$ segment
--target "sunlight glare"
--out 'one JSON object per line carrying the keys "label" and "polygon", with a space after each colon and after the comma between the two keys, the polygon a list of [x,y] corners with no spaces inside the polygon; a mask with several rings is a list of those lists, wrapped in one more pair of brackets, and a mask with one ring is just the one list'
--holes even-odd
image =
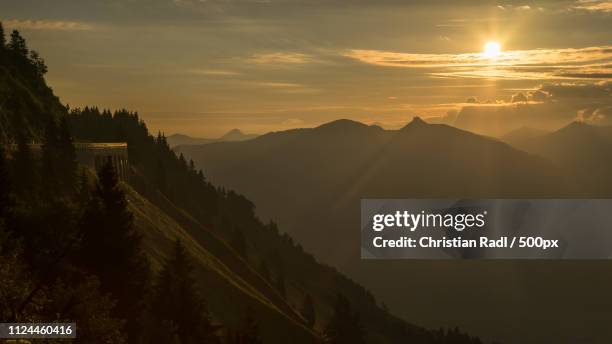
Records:
{"label": "sunlight glare", "polygon": [[484,46],[483,55],[488,58],[493,58],[498,57],[501,53],[501,46],[498,42],[494,41],[488,41]]}

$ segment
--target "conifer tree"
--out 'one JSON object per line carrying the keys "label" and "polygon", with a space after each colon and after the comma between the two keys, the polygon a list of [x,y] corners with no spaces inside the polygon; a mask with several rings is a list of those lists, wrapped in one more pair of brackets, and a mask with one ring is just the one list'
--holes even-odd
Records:
{"label": "conifer tree", "polygon": [[6,45],[6,39],[4,29],[2,22],[0,22],[0,49],[4,49]]}
{"label": "conifer tree", "polygon": [[353,312],[349,302],[345,297],[339,294],[337,297],[333,315],[325,329],[325,336],[328,342],[332,344],[358,344],[365,343],[364,338],[364,330],[361,324],[358,314]]}
{"label": "conifer tree", "polygon": [[260,261],[259,272],[264,279],[269,282],[271,281],[270,271],[267,264],[265,260]]}
{"label": "conifer tree", "polygon": [[41,149],[41,170],[43,193],[48,199],[55,198],[58,194],[60,189],[59,182],[59,172],[57,168],[59,163],[57,146],[58,148],[58,140],[57,125],[55,121],[52,119],[48,121],[45,127],[43,139],[43,143]]}
{"label": "conifer tree", "polygon": [[154,290],[154,296],[152,308],[153,316],[159,327],[163,324],[169,325],[170,333],[162,334],[162,337],[171,338],[176,338],[183,344],[208,343],[218,343],[218,339],[215,334],[215,330],[211,323],[205,303],[198,292],[196,282],[193,276],[193,264],[183,244],[177,239],[173,253],[165,263],[163,268],[158,277]]}
{"label": "conifer tree", "polygon": [[48,123],[45,129],[44,140],[42,148],[42,165],[43,185],[49,198],[56,198],[63,195],[72,195],[76,190],[76,180],[77,166],[76,153],[67,120],[63,117],[58,124],[52,120]]}
{"label": "conifer tree", "polygon": [[29,57],[31,63],[34,67],[39,76],[43,76],[47,73],[48,69],[43,58],[36,51],[32,50]]}
{"label": "conifer tree", "polygon": [[141,333],[142,305],[143,298],[149,284],[149,266],[141,248],[141,237],[135,230],[133,224],[133,216],[127,208],[128,203],[125,194],[118,184],[117,176],[109,160],[101,169],[98,174],[98,181],[87,209],[84,214],[81,226],[83,234],[81,256],[86,269],[99,276],[102,290],[111,293],[117,300],[116,315],[128,320],[127,325],[128,337],[131,341],[135,341]]}
{"label": "conifer tree", "polygon": [[231,243],[232,247],[244,258],[246,259],[247,257],[247,252],[246,241],[243,233],[241,229],[236,227],[233,232]]}
{"label": "conifer tree", "polygon": [[316,316],[313,302],[312,298],[310,294],[306,294],[303,299],[302,304],[300,308],[300,313],[304,318],[305,319],[308,326],[312,328],[314,325],[316,320]]}
{"label": "conifer tree", "polygon": [[4,146],[0,143],[0,228],[6,217],[10,207],[10,185],[9,180],[8,169],[5,152]]}
{"label": "conifer tree", "polygon": [[28,54],[28,50],[25,39],[20,35],[19,31],[15,30],[13,30],[10,36],[10,40],[8,44],[8,48],[23,57],[27,58]]}
{"label": "conifer tree", "polygon": [[263,342],[259,334],[259,328],[250,308],[247,308],[247,312],[239,330],[233,333],[230,333],[228,340],[228,344],[262,344]]}
{"label": "conifer tree", "polygon": [[167,184],[166,169],[160,157],[157,162],[155,169],[154,181],[157,187],[162,193],[167,194],[168,189]]}
{"label": "conifer tree", "polygon": [[282,269],[278,271],[276,282],[276,288],[279,293],[284,297],[286,297],[285,275],[284,270],[284,269]]}
{"label": "conifer tree", "polygon": [[75,184],[78,165],[77,161],[76,152],[73,141],[68,122],[66,118],[62,117],[59,122],[57,143],[58,157],[58,169],[60,182],[62,189],[71,192],[75,191]]}
{"label": "conifer tree", "polygon": [[89,180],[87,173],[87,172],[84,168],[81,172],[79,186],[79,191],[77,197],[77,202],[83,206],[87,206],[91,199],[91,192]]}
{"label": "conifer tree", "polygon": [[[3,145],[0,142],[0,267],[2,264],[2,260],[4,259],[3,254],[8,254],[9,238],[9,234],[7,230],[7,222],[9,221],[8,217],[11,211],[12,206],[14,205],[11,199],[11,187],[9,177],[9,172],[5,150]],[[2,318],[2,310],[0,310],[0,318]],[[4,280],[0,275],[0,281]],[[4,270],[1,267],[0,270]],[[0,305],[2,302],[0,299]]]}
{"label": "conifer tree", "polygon": [[38,177],[36,165],[30,146],[27,139],[24,135],[19,135],[17,138],[17,149],[13,157],[12,170],[11,174],[14,187],[13,190],[20,200],[30,200],[35,197],[35,191],[38,184]]}

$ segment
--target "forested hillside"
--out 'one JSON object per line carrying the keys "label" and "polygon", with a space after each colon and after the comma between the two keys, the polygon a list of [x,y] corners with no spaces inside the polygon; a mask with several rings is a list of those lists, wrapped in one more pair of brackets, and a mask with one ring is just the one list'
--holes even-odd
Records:
{"label": "forested hillside", "polygon": [[[46,68],[42,59],[28,50],[25,40],[15,31],[8,42],[0,44],[0,86],[2,129],[0,161],[0,319],[4,322],[53,321],[78,322],[78,343],[285,343],[289,340],[298,343],[476,343],[480,341],[456,330],[428,330],[405,323],[380,306],[372,294],[331,267],[320,264],[271,221],[256,218],[254,204],[236,192],[216,187],[207,181],[203,172],[170,149],[163,134],[153,137],[137,114],[128,110],[100,111],[95,107],[68,110],[60,104],[43,79]],[[74,141],[128,142],[131,176],[126,184],[119,182],[111,164],[107,164],[97,172],[77,164]],[[40,150],[34,150],[29,142],[42,143]]]}
{"label": "forested hillside", "polygon": [[40,139],[45,124],[51,119],[57,119],[67,111],[60,103],[58,99],[44,81],[43,76],[47,71],[46,65],[36,51],[28,49],[25,39],[17,31],[13,31],[7,39],[3,34],[0,51],[0,141],[17,141],[16,134],[22,134],[30,138]]}

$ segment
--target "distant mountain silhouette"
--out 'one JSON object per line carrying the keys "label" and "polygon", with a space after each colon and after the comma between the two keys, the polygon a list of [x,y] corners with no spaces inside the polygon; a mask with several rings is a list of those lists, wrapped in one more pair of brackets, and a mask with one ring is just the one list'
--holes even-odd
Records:
{"label": "distant mountain silhouette", "polygon": [[182,134],[174,134],[167,137],[167,141],[170,147],[174,147],[180,145],[186,145],[184,144],[190,145],[205,144],[210,143],[215,141],[215,139],[201,138],[197,138]]}
{"label": "distant mountain silhouette", "polygon": [[[572,265],[565,262],[436,262],[360,260],[359,201],[363,198],[423,198],[432,197],[551,198],[584,195],[574,190],[574,179],[568,179],[553,162],[516,149],[498,140],[478,135],[443,124],[429,124],[417,118],[399,130],[387,130],[347,120],[334,121],[312,129],[299,129],[270,133],[249,141],[198,146],[180,147],[180,151],[205,171],[212,182],[242,191],[257,204],[258,214],[265,219],[274,216],[282,227],[320,259],[336,266],[372,290],[407,319],[418,318],[419,323],[431,325],[441,320],[447,325],[453,323],[506,342],[538,342],[533,339],[566,338],[566,334],[575,334],[569,325],[558,332],[558,324],[539,324],[520,333],[498,329],[498,323],[512,322],[516,315],[533,322],[558,316],[558,296],[579,293],[584,299],[563,298],[567,311],[588,321],[595,321],[600,315],[584,311],[585,303],[598,302],[607,297],[605,291],[612,283],[612,278],[606,278],[601,286],[583,282],[571,276],[586,274],[584,265]],[[495,305],[497,317],[491,318],[490,305]],[[536,309],[524,306],[535,302],[542,306]],[[609,333],[605,327],[597,326],[598,330]],[[434,300],[424,295],[436,295]]]}
{"label": "distant mountain silhouette", "polygon": [[529,127],[522,127],[511,131],[502,136],[501,135],[501,140],[513,146],[519,145],[527,140],[530,140],[537,137],[542,136],[548,133],[547,131],[540,129]]}
{"label": "distant mountain silhouette", "polygon": [[388,130],[348,120],[337,120],[312,129],[298,129],[267,134],[250,141],[237,143],[220,143],[213,145],[179,147],[179,151],[195,161],[196,165],[208,172],[209,178],[216,183],[242,191],[257,202],[263,218],[276,216],[290,233],[325,260],[337,263],[345,259],[348,253],[338,249],[331,250],[327,245],[335,245],[333,240],[321,242],[321,237],[312,231],[322,231],[327,236],[343,236],[342,228],[335,229],[336,233],[329,233],[327,227],[308,218],[313,215],[328,217],[325,221],[335,221],[341,217],[337,213],[337,207],[355,210],[361,197],[456,197],[551,195],[560,194],[560,177],[551,164],[517,150],[501,142],[441,124],[428,124],[420,118],[416,118],[399,130]]}
{"label": "distant mountain silhouette", "polygon": [[539,155],[548,159],[558,165],[569,174],[575,176],[577,181],[592,195],[604,193],[609,194],[612,190],[612,186],[609,182],[612,174],[612,126],[595,126],[580,122],[574,122],[556,131],[548,134],[517,140],[513,144],[519,148],[533,154]]}
{"label": "distant mountain silhouette", "polygon": [[256,137],[259,135],[253,134],[244,134],[241,130],[237,129],[233,129],[228,132],[216,140],[219,141],[241,141],[251,139]]}
{"label": "distant mountain silhouette", "polygon": [[175,147],[181,145],[197,145],[206,144],[214,142],[221,142],[242,141],[251,139],[259,136],[255,134],[244,134],[241,130],[237,129],[233,129],[228,132],[220,137],[215,139],[207,138],[197,138],[182,134],[174,134],[167,137],[167,141],[170,147]]}

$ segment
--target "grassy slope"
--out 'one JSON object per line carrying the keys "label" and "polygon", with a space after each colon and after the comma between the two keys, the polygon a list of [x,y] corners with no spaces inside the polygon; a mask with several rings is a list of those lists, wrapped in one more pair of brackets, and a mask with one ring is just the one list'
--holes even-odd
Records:
{"label": "grassy slope", "polygon": [[196,239],[192,233],[180,225],[171,217],[126,185],[130,208],[135,216],[136,227],[144,236],[144,246],[151,259],[154,269],[159,269],[164,259],[171,251],[175,238],[180,238],[194,259],[196,276],[211,310],[215,317],[228,326],[237,326],[249,307],[258,321],[261,334],[266,343],[285,342],[284,338],[289,338],[296,343],[313,343],[317,337],[314,333],[303,326],[287,306],[251,285],[208,250],[205,246],[212,244],[222,245],[221,242],[213,243],[216,239],[211,237],[209,242],[202,242]]}

